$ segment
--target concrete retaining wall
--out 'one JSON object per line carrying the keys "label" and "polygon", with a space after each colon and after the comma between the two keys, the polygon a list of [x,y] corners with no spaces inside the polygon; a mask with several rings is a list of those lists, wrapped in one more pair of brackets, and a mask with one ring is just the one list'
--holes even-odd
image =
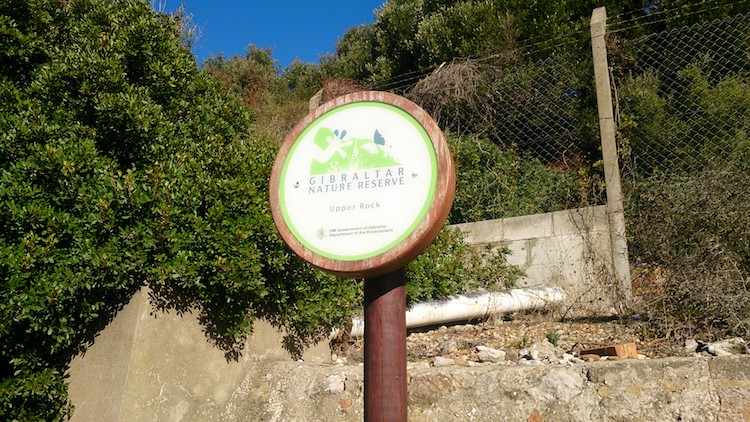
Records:
{"label": "concrete retaining wall", "polygon": [[613,272],[613,261],[618,258],[612,253],[611,230],[605,205],[586,208],[463,224],[453,226],[467,233],[469,243],[481,246],[506,247],[513,252],[508,258],[509,263],[520,266],[526,270],[527,276],[520,281],[520,287],[556,286],[565,289],[568,299],[564,311],[582,316],[586,314],[609,314],[621,306],[623,296]]}
{"label": "concrete retaining wall", "polygon": [[[191,314],[160,313],[150,306],[146,292],[139,292],[85,353],[74,360],[69,371],[70,397],[76,407],[72,421],[352,421],[363,420],[363,365],[331,365],[327,343],[310,349],[302,361],[293,361],[282,348],[280,334],[266,324],[258,323],[239,360],[226,360],[223,353],[209,343],[196,317]],[[409,416],[411,421],[678,421],[750,421],[750,355],[718,358],[676,358],[659,360],[600,362],[573,365],[489,366],[434,368],[416,364],[409,367]]]}
{"label": "concrete retaining wall", "polygon": [[[332,366],[327,343],[320,344],[307,351],[302,361],[294,362],[282,347],[281,335],[266,323],[257,322],[239,360],[229,360],[209,342],[195,315],[161,312],[151,306],[146,291],[140,291],[101,334],[91,348],[72,362],[69,373],[70,396],[76,408],[72,421],[263,421],[362,420],[363,366]],[[750,420],[750,357],[705,359],[699,358],[581,364],[574,366],[487,366],[444,369],[415,366],[409,368],[409,414],[412,421],[452,420],[461,421],[589,421]],[[508,261],[526,268],[528,276],[521,281],[522,287],[555,286],[564,288],[569,298],[564,310],[588,313],[608,312],[617,306],[617,290],[612,271],[610,233],[605,206],[459,225],[474,245],[508,246],[513,252]]]}
{"label": "concrete retaining wall", "polygon": [[[678,358],[650,361],[603,362],[564,367],[487,367],[444,369],[410,368],[409,391],[409,421],[540,421],[551,422],[660,421],[750,421],[750,357],[727,357],[722,358]],[[221,417],[206,420],[279,421],[354,421],[363,420],[362,367],[310,366],[305,364],[285,363],[264,369],[264,374],[249,375],[244,385],[245,391],[237,394],[221,407]]]}

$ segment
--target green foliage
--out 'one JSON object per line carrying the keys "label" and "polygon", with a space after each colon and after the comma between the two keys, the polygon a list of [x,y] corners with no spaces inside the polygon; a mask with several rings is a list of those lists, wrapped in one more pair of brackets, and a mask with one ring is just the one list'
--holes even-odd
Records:
{"label": "green foliage", "polygon": [[632,40],[618,40],[613,69],[622,77],[617,83],[620,117],[618,135],[624,163],[629,235],[630,258],[636,263],[634,286],[642,298],[640,311],[655,324],[649,331],[661,336],[682,339],[695,336],[713,339],[729,335],[747,336],[749,315],[747,282],[749,278],[748,203],[745,192],[748,188],[748,131],[750,123],[750,82],[747,77],[747,14],[699,25],[681,26],[741,11],[748,12],[747,4],[719,2],[704,13],[696,13],[695,2],[663,2],[663,28],[675,28]]}
{"label": "green foliage", "polygon": [[416,34],[419,22],[423,14],[421,0],[404,0],[402,1],[388,1],[376,10],[376,19],[374,35],[376,50],[375,60],[372,64],[371,77],[373,81],[385,81],[402,74],[414,70],[420,53],[416,40]]}
{"label": "green foliage", "polygon": [[33,358],[28,360],[20,357],[13,360],[13,364],[16,370],[12,377],[4,375],[0,383],[0,414],[7,420],[29,421],[38,420],[51,420],[60,419],[58,415],[68,414],[73,409],[67,402],[67,386],[58,370],[49,368],[49,364]]}
{"label": "green foliage", "polygon": [[444,229],[432,245],[422,254],[408,265],[406,269],[407,282],[406,289],[408,303],[434,299],[442,299],[455,294],[480,290],[501,290],[514,287],[518,278],[525,274],[518,267],[507,264],[506,257],[511,251],[504,249],[491,250],[493,249],[480,250],[474,249],[464,242],[465,236],[459,229]]}
{"label": "green foliage", "polygon": [[336,53],[327,55],[321,58],[320,65],[323,73],[329,77],[332,77],[355,80],[366,80],[372,72],[373,66],[375,62],[376,47],[375,38],[375,27],[371,24],[366,24],[349,28],[337,43],[336,48]]}
{"label": "green foliage", "polygon": [[231,92],[243,100],[250,106],[256,106],[263,101],[275,98],[274,94],[278,95],[282,89],[278,76],[278,68],[276,62],[272,57],[272,52],[271,48],[261,49],[251,43],[247,48],[245,57],[237,55],[227,59],[224,55],[213,56],[204,61],[203,66],[208,73],[218,80]]}
{"label": "green foliage", "polygon": [[509,51],[515,49],[516,33],[514,18],[510,13],[501,11],[496,8],[495,2],[487,1],[471,1],[467,2],[457,2],[452,5],[443,7],[424,17],[419,24],[416,34],[416,39],[421,48],[422,54],[419,60],[422,68],[426,68],[458,57],[465,58],[481,58],[501,52]]}
{"label": "green foliage", "polygon": [[[205,81],[198,77],[194,61],[182,45],[179,19],[153,14],[148,2],[114,3],[87,2],[11,1],[0,6],[0,36],[0,96],[3,100],[0,115],[0,219],[4,222],[0,229],[0,378],[0,419],[57,419],[69,410],[65,403],[64,366],[81,343],[92,339],[98,325],[106,321],[125,299],[146,280],[146,262],[152,262],[156,249],[154,228],[148,224],[159,175],[154,169],[178,148],[177,139],[190,144],[188,116],[196,111],[185,106],[185,98],[206,97]],[[225,126],[242,117],[233,112],[227,115]]]}
{"label": "green foliage", "polygon": [[[289,330],[291,348],[321,334],[355,306],[356,288],[351,282],[320,274],[290,254],[273,228],[268,204],[267,179],[276,149],[276,140],[246,139],[251,126],[250,113],[198,68],[184,44],[181,18],[154,13],[147,1],[107,2],[80,0],[70,2],[40,1],[10,1],[0,5],[0,52],[0,134],[0,293],[0,420],[56,420],[69,411],[63,374],[71,356],[84,347],[144,282],[151,287],[153,303],[162,308],[197,309],[209,336],[231,356],[251,327],[252,317],[264,317]],[[269,76],[274,66],[269,54],[255,49],[250,55],[261,76]],[[268,83],[278,83],[275,73]]]}
{"label": "green foliage", "polygon": [[322,70],[316,65],[294,61],[280,74],[271,49],[261,49],[251,44],[247,49],[245,56],[236,55],[227,59],[222,55],[211,57],[204,62],[203,66],[208,73],[222,84],[224,88],[250,108],[255,116],[257,124],[253,132],[253,136],[281,140],[286,134],[308,111],[308,99],[322,87]]}
{"label": "green foliage", "polygon": [[558,344],[561,338],[561,334],[559,330],[552,330],[546,333],[546,339],[554,346],[558,346]]}
{"label": "green foliage", "polygon": [[531,341],[528,335],[524,334],[521,339],[511,342],[510,346],[517,349],[523,349],[528,347],[531,345]]}
{"label": "green foliage", "polygon": [[597,7],[606,6],[609,24],[616,26],[626,22],[640,21],[651,25],[640,25],[629,35],[633,37],[735,14],[747,12],[747,4],[730,0],[719,0],[709,10],[701,0],[655,2],[648,7],[641,1],[608,1],[602,2],[574,0],[559,1],[519,0],[496,2],[485,0],[388,0],[377,10],[375,23],[349,29],[336,46],[336,53],[325,58],[322,64],[328,77],[354,79],[383,87],[400,89],[414,81],[414,76],[429,72],[442,63],[458,58],[491,58],[499,62],[510,60],[525,62],[541,59],[560,53],[589,56],[589,23],[592,12]]}
{"label": "green foliage", "polygon": [[[415,73],[422,73],[456,58],[477,58],[498,57],[519,59],[522,50],[543,51],[528,58],[545,57],[554,52],[582,52],[581,43],[586,44],[589,38],[588,25],[592,11],[602,3],[576,0],[551,2],[535,1],[517,1],[495,2],[487,0],[388,0],[377,10],[375,23],[350,29],[337,45],[335,54],[326,58],[324,67],[331,77],[350,78],[383,86],[399,85]],[[616,2],[604,2],[613,20],[641,17],[644,13],[641,1]],[[576,38],[577,43],[566,43],[572,38]]]}
{"label": "green foliage", "polygon": [[281,75],[281,80],[288,90],[293,96],[304,100],[308,100],[322,87],[323,79],[323,75],[319,66],[309,63],[305,63],[295,59],[291,64],[284,69]]}
{"label": "green foliage", "polygon": [[701,22],[706,22],[748,12],[750,7],[747,2],[739,2],[732,0],[715,0],[710,3],[712,7],[706,7],[704,2],[693,0],[672,0],[670,1],[660,2],[656,9],[657,11],[662,13],[664,21],[663,28],[667,30],[679,28]]}
{"label": "green foliage", "polygon": [[675,73],[676,81],[664,80],[664,76],[652,70],[635,77],[626,78],[621,90],[622,121],[618,134],[626,154],[637,157],[638,172],[644,176],[663,170],[680,171],[699,170],[718,160],[725,160],[735,151],[741,151],[749,145],[750,120],[746,118],[750,113],[750,84],[745,76],[734,74],[712,79],[701,63],[693,63]]}
{"label": "green foliage", "polygon": [[575,180],[570,174],[555,171],[535,160],[511,150],[504,151],[488,140],[473,136],[454,137],[450,136],[449,142],[454,158],[457,174],[457,187],[456,198],[449,218],[452,223],[468,222],[539,213],[575,207],[577,203]]}

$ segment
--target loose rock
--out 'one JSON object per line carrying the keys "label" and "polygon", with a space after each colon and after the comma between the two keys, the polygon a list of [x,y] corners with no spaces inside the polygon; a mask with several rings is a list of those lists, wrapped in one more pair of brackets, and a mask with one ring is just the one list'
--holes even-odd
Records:
{"label": "loose rock", "polygon": [[559,350],[547,340],[545,340],[538,342],[533,343],[528,350],[529,355],[535,360],[550,361],[554,361],[563,356],[562,350]]}
{"label": "loose rock", "polygon": [[488,362],[497,363],[505,361],[506,352],[496,349],[484,346],[476,346],[477,356],[480,362]]}
{"label": "loose rock", "polygon": [[336,374],[328,376],[326,380],[327,382],[327,386],[324,391],[331,393],[342,393],[345,389],[345,383],[347,378],[345,374]]}
{"label": "loose rock", "polygon": [[447,358],[440,356],[436,356],[433,361],[433,366],[435,367],[439,367],[452,366],[456,364],[456,361],[453,359]]}
{"label": "loose rock", "polygon": [[692,339],[689,339],[685,341],[684,350],[687,354],[697,353],[696,352],[698,348],[699,344],[696,340]]}
{"label": "loose rock", "polygon": [[735,354],[746,354],[750,353],[747,343],[741,337],[735,337],[737,338],[728,339],[717,342],[711,343],[707,345],[707,351],[715,356],[725,356]]}
{"label": "loose rock", "polygon": [[601,357],[599,355],[591,354],[585,354],[580,356],[580,358],[584,361],[597,361],[601,360]]}

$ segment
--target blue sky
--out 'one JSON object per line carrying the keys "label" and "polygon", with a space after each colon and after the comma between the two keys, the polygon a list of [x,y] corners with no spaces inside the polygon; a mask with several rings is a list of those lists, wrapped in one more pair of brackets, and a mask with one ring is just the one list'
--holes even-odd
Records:
{"label": "blue sky", "polygon": [[271,47],[280,67],[285,68],[295,57],[305,62],[317,63],[322,54],[334,52],[336,43],[349,27],[375,22],[374,10],[383,4],[386,0],[354,0],[312,1],[272,0],[260,1],[220,0],[151,0],[156,7],[166,11],[174,11],[183,3],[188,13],[193,13],[193,22],[203,31],[193,50],[199,63],[204,59],[222,52],[228,57],[236,54],[243,55],[247,46],[251,43],[262,48]]}

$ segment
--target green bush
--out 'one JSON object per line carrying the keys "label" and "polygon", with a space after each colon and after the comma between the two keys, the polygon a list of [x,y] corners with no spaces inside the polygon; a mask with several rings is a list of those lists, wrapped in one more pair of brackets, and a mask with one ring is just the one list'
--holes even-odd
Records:
{"label": "green bush", "polygon": [[[186,121],[208,103],[211,94],[205,79],[199,77],[191,56],[181,44],[179,19],[153,14],[148,2],[98,2],[8,1],[0,5],[0,105],[0,221],[0,374],[0,420],[54,420],[67,413],[64,367],[80,345],[92,339],[96,331],[145,280],[157,250],[153,226],[149,222],[154,203],[152,197],[160,183],[158,170],[180,147],[180,142],[190,143]],[[243,116],[231,111],[224,124]]]}
{"label": "green bush", "polygon": [[449,135],[449,142],[454,158],[457,174],[457,186],[456,197],[449,219],[453,223],[470,222],[554,211],[575,207],[578,203],[576,181],[572,174],[556,171],[529,157],[518,153],[512,149],[504,151],[488,140],[474,136],[453,137]]}
{"label": "green bush", "polygon": [[[750,331],[750,298],[747,285],[750,275],[750,218],[750,203],[747,198],[748,183],[750,83],[743,69],[747,67],[747,31],[742,31],[742,14],[735,20],[714,21],[709,25],[692,25],[623,43],[613,68],[623,76],[618,85],[620,118],[618,139],[623,155],[627,201],[630,257],[637,265],[634,285],[643,299],[641,311],[650,318],[660,336],[715,338],[730,335],[747,335]],[[701,21],[714,13],[725,17],[733,7],[723,6],[704,14],[667,20],[667,26],[685,24],[684,19]]]}
{"label": "green bush", "polygon": [[677,172],[699,171],[705,168],[710,168],[713,163],[731,158],[733,152],[748,148],[749,142],[750,121],[746,118],[750,112],[750,84],[747,77],[734,74],[712,77],[709,70],[703,70],[710,58],[706,56],[671,75],[672,79],[657,71],[649,70],[640,75],[626,77],[620,90],[621,122],[618,131],[619,140],[627,158],[633,163],[631,171],[637,171],[643,178],[662,171]]}
{"label": "green bush", "polygon": [[507,264],[506,257],[511,252],[507,249],[475,249],[464,242],[465,236],[459,229],[444,229],[429,248],[406,267],[407,285],[406,284],[407,303],[411,303],[434,299],[442,299],[461,293],[483,290],[502,290],[515,287],[516,280],[525,274],[519,267]]}
{"label": "green bush", "polygon": [[148,1],[101,2],[90,0],[65,1],[9,1],[0,4],[0,134],[0,281],[0,420],[56,420],[69,412],[63,375],[70,359],[89,342],[136,290],[146,283],[151,289],[153,302],[162,308],[197,309],[210,337],[231,355],[250,329],[252,318],[263,317],[288,329],[293,345],[322,334],[356,306],[356,288],[351,282],[320,274],[289,253],[273,227],[267,196],[268,175],[276,151],[276,141],[248,140],[250,114],[205,73],[200,72],[183,39],[181,18],[154,13]]}
{"label": "green bush", "polygon": [[[232,358],[256,318],[264,318],[288,331],[287,346],[297,352],[306,342],[327,334],[361,305],[361,283],[324,274],[292,255],[274,228],[268,202],[268,177],[278,146],[278,138],[253,136],[250,112],[206,73],[199,71],[187,47],[181,18],[153,12],[149,1],[12,1],[0,4],[0,175],[0,354],[0,420],[59,420],[71,412],[63,376],[72,357],[86,347],[134,292],[146,284],[158,309],[196,310],[208,336]],[[456,292],[472,283],[447,285],[453,271],[492,282],[491,268],[506,270],[499,257],[487,261],[472,257],[456,234],[445,234],[429,253],[440,257],[420,262],[412,271],[419,290],[427,290],[432,282],[442,286],[418,297],[435,297]],[[310,88],[305,69],[292,79]]]}
{"label": "green bush", "polygon": [[250,108],[257,122],[252,131],[252,136],[281,140],[301,118],[307,115],[309,100],[322,86],[323,77],[320,68],[316,65],[293,61],[279,76],[279,69],[270,48],[261,49],[250,43],[244,56],[237,55],[227,58],[222,55],[211,57],[203,63],[203,67],[212,77],[220,82],[224,88]]}

